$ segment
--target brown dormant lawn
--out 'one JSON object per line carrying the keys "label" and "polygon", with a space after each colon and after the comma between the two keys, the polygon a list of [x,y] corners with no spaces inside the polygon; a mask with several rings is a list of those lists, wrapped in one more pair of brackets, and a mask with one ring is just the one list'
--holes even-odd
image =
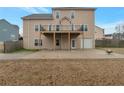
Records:
{"label": "brown dormant lawn", "polygon": [[39,60],[35,59],[31,60],[32,59],[28,60],[6,60],[0,61],[0,85],[124,85],[124,59],[57,59],[43,59]]}

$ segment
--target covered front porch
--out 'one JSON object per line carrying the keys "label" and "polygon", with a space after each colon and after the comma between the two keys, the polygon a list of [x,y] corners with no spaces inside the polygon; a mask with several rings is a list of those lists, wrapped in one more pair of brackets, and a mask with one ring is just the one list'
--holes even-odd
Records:
{"label": "covered front porch", "polygon": [[58,50],[62,49],[65,50],[78,49],[78,39],[77,39],[80,33],[69,33],[71,32],[59,33],[54,32],[50,33],[42,33],[48,38],[46,39],[50,42],[48,43],[52,43],[49,45],[51,45],[50,48],[51,46],[53,50]]}

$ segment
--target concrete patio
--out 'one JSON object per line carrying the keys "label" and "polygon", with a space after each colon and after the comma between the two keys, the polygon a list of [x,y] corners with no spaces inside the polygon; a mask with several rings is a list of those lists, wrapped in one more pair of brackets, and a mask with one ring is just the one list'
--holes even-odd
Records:
{"label": "concrete patio", "polygon": [[113,53],[109,55],[103,50],[93,49],[86,49],[88,50],[84,49],[86,50],[73,50],[69,51],[65,50],[57,50],[55,51],[43,50],[36,52],[25,52],[27,51],[15,53],[10,53],[6,54],[0,53],[0,60],[11,59],[99,59],[114,58],[124,58],[124,55],[122,54]]}
{"label": "concrete patio", "polygon": [[113,53],[109,55],[103,50],[93,49],[88,49],[86,50],[73,50],[69,51],[63,50],[50,51],[46,51],[44,50],[31,54],[27,55],[24,57],[21,58],[26,59],[31,59],[29,58],[36,59],[90,59],[88,58],[93,59],[98,59],[96,58],[100,59],[104,58],[102,59],[107,58],[124,58],[124,55],[122,54]]}

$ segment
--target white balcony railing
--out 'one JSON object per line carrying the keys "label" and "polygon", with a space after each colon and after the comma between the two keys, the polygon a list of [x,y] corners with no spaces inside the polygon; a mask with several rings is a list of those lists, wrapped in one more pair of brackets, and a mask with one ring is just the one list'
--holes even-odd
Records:
{"label": "white balcony railing", "polygon": [[40,25],[40,31],[84,31],[84,29],[83,25]]}

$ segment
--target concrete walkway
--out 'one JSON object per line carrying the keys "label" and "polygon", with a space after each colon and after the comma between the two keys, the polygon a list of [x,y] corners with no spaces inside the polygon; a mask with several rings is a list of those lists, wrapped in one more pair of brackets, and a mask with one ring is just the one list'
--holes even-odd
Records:
{"label": "concrete walkway", "polygon": [[86,50],[70,50],[72,51],[60,50],[52,51],[44,50],[36,52],[23,52],[13,53],[5,54],[1,53],[0,56],[0,60],[13,59],[99,59],[114,58],[124,58],[124,55],[122,54],[113,53],[109,55],[104,51],[103,50],[93,49],[90,49]]}

